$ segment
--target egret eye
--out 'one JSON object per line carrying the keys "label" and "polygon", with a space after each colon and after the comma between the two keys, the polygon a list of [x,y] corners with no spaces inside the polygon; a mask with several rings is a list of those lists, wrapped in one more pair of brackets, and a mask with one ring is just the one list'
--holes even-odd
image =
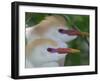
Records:
{"label": "egret eye", "polygon": [[63,29],[59,29],[58,31],[63,34],[67,32]]}
{"label": "egret eye", "polygon": [[56,49],[52,48],[47,48],[47,51],[52,53],[56,52]]}

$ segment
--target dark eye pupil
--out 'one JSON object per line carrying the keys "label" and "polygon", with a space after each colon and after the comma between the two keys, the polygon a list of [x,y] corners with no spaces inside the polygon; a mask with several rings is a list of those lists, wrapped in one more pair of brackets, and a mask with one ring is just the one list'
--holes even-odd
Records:
{"label": "dark eye pupil", "polygon": [[63,32],[63,29],[59,29],[59,32]]}
{"label": "dark eye pupil", "polygon": [[52,48],[48,48],[47,51],[52,51]]}
{"label": "dark eye pupil", "polygon": [[47,51],[52,53],[56,52],[56,50],[52,48],[47,48]]}
{"label": "dark eye pupil", "polygon": [[62,29],[57,30],[61,33],[64,33],[67,32],[63,29]]}

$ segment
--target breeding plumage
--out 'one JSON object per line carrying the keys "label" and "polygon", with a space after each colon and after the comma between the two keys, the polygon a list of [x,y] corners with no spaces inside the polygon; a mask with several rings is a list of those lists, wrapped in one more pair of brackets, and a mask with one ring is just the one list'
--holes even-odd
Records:
{"label": "breeding plumage", "polygon": [[[65,63],[60,64],[59,62],[60,60],[64,60],[64,59],[67,54],[68,53],[79,52],[79,50],[75,50],[75,49],[68,48],[67,44],[66,44],[62,42],[50,39],[42,38],[34,40],[33,41],[29,43],[26,47],[26,59],[28,59],[31,63],[31,64],[35,66],[33,67],[40,67],[55,66],[59,66],[64,64]],[[26,63],[26,67],[29,67],[27,65]]]}
{"label": "breeding plumage", "polygon": [[[50,66],[48,67],[55,66],[63,66],[64,64],[64,60],[66,55],[69,53],[79,52],[79,50],[69,49],[67,43],[65,42],[68,42],[74,39],[78,36],[83,34],[86,35],[88,35],[83,33],[72,29],[68,29],[66,22],[66,21],[63,17],[58,15],[53,15],[55,16],[49,16],[47,17],[42,21],[38,24],[32,27],[30,27],[26,28],[26,37],[27,41],[26,48],[26,67],[45,67]],[[30,64],[27,64],[28,63]]]}

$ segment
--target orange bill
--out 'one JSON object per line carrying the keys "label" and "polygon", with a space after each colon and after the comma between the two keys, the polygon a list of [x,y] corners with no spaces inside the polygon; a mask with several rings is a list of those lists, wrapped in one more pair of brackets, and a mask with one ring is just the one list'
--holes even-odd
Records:
{"label": "orange bill", "polygon": [[80,50],[71,48],[48,48],[47,51],[53,53],[57,53],[61,54],[68,53],[76,53],[80,52]]}
{"label": "orange bill", "polygon": [[59,32],[63,34],[67,34],[72,36],[75,35],[84,37],[87,36],[85,37],[89,36],[89,33],[87,32],[80,32],[74,29],[68,30],[63,29],[59,29]]}

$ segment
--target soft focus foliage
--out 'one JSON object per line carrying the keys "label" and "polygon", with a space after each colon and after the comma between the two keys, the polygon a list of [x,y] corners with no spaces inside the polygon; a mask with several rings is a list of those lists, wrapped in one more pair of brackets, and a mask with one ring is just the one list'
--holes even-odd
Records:
{"label": "soft focus foliage", "polygon": [[[80,49],[80,53],[74,54],[69,54],[67,57],[66,55],[65,66],[83,65],[88,65],[89,63],[89,44],[87,43],[89,39],[90,38],[86,38],[78,37],[78,38],[70,42],[69,41],[69,46],[72,48]],[[65,14],[63,15],[66,19],[67,26],[68,24],[70,28],[73,28],[73,26],[76,26],[80,31],[89,32],[89,16],[87,15],[69,15]],[[45,16],[52,15],[54,14],[47,14],[33,13],[26,13],[25,18],[25,23],[26,27],[29,27],[37,24],[42,20],[43,20]]]}

